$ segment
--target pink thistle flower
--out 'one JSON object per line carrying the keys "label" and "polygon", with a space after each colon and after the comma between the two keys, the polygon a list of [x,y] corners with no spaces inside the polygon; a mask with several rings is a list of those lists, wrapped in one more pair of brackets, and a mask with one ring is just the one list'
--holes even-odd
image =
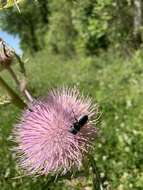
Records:
{"label": "pink thistle flower", "polygon": [[[97,115],[97,106],[92,104],[91,99],[80,96],[79,92],[75,89],[61,88],[50,92],[47,98],[37,100],[31,104],[30,108],[24,111],[21,121],[15,126],[14,131],[15,140],[19,146],[15,147],[18,154],[19,162],[20,166],[29,174],[35,174],[46,175],[50,173],[63,174],[74,168],[80,169],[82,163],[85,156],[88,152],[96,135],[96,129],[93,125],[94,121],[92,118]],[[83,118],[84,116],[88,117],[88,121],[86,120],[82,125],[76,132],[76,135],[71,131],[74,130],[74,124]]]}

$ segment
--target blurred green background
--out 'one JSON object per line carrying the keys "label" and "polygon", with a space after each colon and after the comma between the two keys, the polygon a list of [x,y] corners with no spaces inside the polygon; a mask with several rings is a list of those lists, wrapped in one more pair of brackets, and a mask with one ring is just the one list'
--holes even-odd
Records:
{"label": "blurred green background", "polygon": [[[0,12],[0,28],[10,34],[19,36],[20,40],[20,45],[23,52],[23,60],[27,60],[25,64],[29,81],[28,86],[35,97],[41,96],[47,94],[49,89],[61,85],[76,86],[82,91],[92,97],[94,101],[100,105],[100,110],[102,113],[98,126],[100,134],[95,143],[96,149],[94,154],[104,185],[109,190],[143,190],[143,4],[142,0],[36,0],[27,0],[19,5],[21,12],[20,14],[15,6]],[[89,174],[83,176],[72,180],[61,180],[55,183],[51,182],[51,177],[40,177],[36,178],[28,177],[21,177],[21,172],[16,165],[15,155],[11,151],[13,145],[11,142],[12,129],[20,115],[20,110],[11,104],[0,105],[0,189],[5,190],[49,190],[92,190],[92,180]],[[7,71],[2,71],[0,74],[14,89],[18,91],[11,79],[8,75]],[[1,87],[0,92],[2,96],[6,96],[6,93]],[[18,66],[14,64],[13,68],[19,73]]]}

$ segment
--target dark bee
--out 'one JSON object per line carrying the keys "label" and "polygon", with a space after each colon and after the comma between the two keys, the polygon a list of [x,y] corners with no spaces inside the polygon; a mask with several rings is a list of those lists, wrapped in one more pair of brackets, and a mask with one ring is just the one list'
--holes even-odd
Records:
{"label": "dark bee", "polygon": [[83,116],[78,120],[75,118],[76,121],[74,122],[69,131],[75,135],[79,132],[82,127],[87,123],[88,119],[88,115],[85,115]]}

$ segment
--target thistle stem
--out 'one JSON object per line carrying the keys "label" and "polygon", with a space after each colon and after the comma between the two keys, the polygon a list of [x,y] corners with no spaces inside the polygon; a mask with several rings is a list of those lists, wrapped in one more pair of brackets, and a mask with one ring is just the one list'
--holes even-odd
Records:
{"label": "thistle stem", "polygon": [[26,75],[26,71],[24,66],[24,62],[22,60],[19,55],[14,52],[14,54],[18,62],[19,62],[21,74],[22,72],[25,77]]}
{"label": "thistle stem", "polygon": [[18,87],[19,85],[20,87],[20,83],[16,75],[12,69],[13,68],[9,67],[7,69],[10,74],[14,80]]}
{"label": "thistle stem", "polygon": [[96,190],[104,190],[102,184],[100,176],[98,169],[96,165],[96,162],[94,158],[92,157],[94,156],[90,156],[90,163],[92,168],[93,176],[93,189]]}
{"label": "thistle stem", "polygon": [[[17,77],[15,73],[12,69],[13,68],[9,67],[7,69],[16,83],[19,88],[20,88],[21,85],[20,82]],[[25,89],[22,90],[23,93],[27,100],[31,102],[33,101],[33,99],[29,91],[25,88]]]}
{"label": "thistle stem", "polygon": [[1,76],[0,77],[0,85],[5,88],[9,95],[12,99],[13,103],[18,107],[22,109],[25,107],[26,107],[26,105],[20,97],[14,92],[12,88],[10,88],[8,84],[3,80]]}

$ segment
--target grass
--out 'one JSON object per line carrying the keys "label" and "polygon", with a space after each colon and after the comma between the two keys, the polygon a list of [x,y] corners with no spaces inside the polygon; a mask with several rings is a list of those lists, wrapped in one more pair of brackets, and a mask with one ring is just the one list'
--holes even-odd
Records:
{"label": "grass", "polygon": [[[100,124],[97,126],[100,131],[99,137],[96,141],[96,148],[95,157],[105,186],[112,190],[142,190],[143,184],[143,171],[142,167],[143,159],[143,133],[142,129],[143,117],[143,106],[142,102],[143,92],[143,69],[142,62],[143,54],[139,50],[130,58],[125,58],[112,52],[103,53],[97,57],[81,57],[72,58],[67,60],[60,56],[48,56],[46,50],[41,52],[34,57],[29,57],[29,60],[26,64],[27,73],[28,73],[29,88],[35,97],[46,95],[49,89],[60,85],[77,86],[85,95],[87,94],[93,98],[93,100],[99,104],[102,115]],[[46,189],[67,190],[80,190],[86,188],[92,189],[91,184],[91,176],[87,175],[83,177],[70,181],[66,180],[59,181],[58,183],[51,183],[50,177],[39,177],[35,179],[31,177],[14,178],[21,175],[19,168],[17,168],[14,156],[10,150],[13,146],[11,139],[12,128],[20,114],[20,110],[10,104],[4,106],[0,106],[0,129],[1,133],[0,138],[0,158],[0,186],[2,190],[11,190],[15,189],[20,190],[42,190]],[[2,71],[2,76],[15,88],[14,84],[8,76],[6,71]],[[14,68],[18,71],[17,64]],[[4,94],[4,92],[1,88],[1,93]]]}

